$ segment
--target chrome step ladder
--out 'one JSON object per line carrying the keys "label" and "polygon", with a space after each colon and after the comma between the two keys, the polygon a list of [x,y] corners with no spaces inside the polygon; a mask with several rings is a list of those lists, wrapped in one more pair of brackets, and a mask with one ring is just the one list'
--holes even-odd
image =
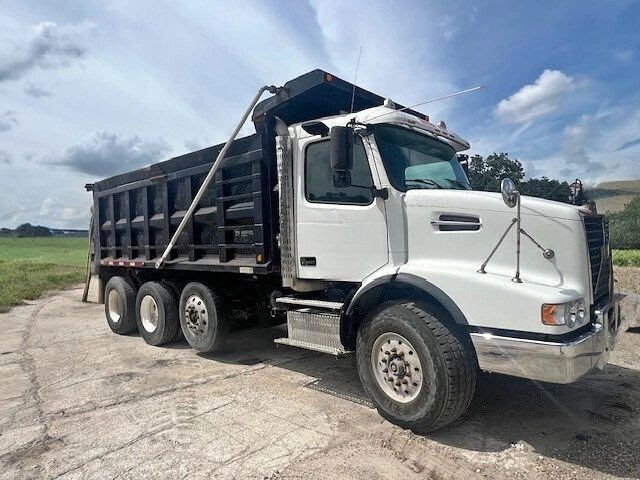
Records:
{"label": "chrome step ladder", "polygon": [[307,307],[323,309],[335,311],[340,311],[344,304],[341,302],[334,302],[322,300],[308,299],[299,298],[295,297],[280,297],[275,300],[277,304],[284,306],[292,305],[297,306],[303,306]]}
{"label": "chrome step ladder", "polygon": [[303,299],[292,297],[281,297],[275,300],[277,304],[288,307],[299,307],[287,310],[287,317],[288,337],[279,338],[274,340],[275,343],[293,346],[335,355],[341,355],[347,353],[340,339],[340,314],[343,304],[339,302],[333,302],[321,300]]}

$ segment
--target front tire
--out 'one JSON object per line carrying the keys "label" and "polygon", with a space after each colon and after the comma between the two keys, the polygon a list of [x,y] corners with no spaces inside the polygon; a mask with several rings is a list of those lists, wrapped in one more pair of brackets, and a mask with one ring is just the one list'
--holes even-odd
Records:
{"label": "front tire", "polygon": [[426,303],[402,302],[393,302],[372,313],[365,321],[358,333],[356,344],[356,353],[359,376],[365,389],[375,403],[380,414],[390,422],[420,433],[424,433],[441,428],[452,422],[466,411],[475,391],[477,364],[471,342],[467,334],[459,329],[450,326],[445,312]]}
{"label": "front tire", "polygon": [[180,298],[180,324],[186,340],[194,349],[203,352],[213,352],[219,350],[226,340],[229,330],[229,319],[223,307],[223,299],[214,291],[208,287],[198,282],[193,282],[185,285]]}
{"label": "front tire", "polygon": [[136,301],[136,313],[137,327],[145,342],[151,345],[157,346],[169,343],[175,339],[179,329],[179,319],[177,302],[173,292],[164,284],[157,282],[147,282],[139,289]]}

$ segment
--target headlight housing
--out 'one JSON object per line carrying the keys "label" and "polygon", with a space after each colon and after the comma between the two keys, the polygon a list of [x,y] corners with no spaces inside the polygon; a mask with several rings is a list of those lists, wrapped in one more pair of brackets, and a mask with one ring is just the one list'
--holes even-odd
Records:
{"label": "headlight housing", "polygon": [[584,324],[587,318],[585,308],[585,303],[583,297],[572,301],[560,304],[542,304],[541,317],[542,323],[549,326],[554,326],[565,325],[570,328]]}

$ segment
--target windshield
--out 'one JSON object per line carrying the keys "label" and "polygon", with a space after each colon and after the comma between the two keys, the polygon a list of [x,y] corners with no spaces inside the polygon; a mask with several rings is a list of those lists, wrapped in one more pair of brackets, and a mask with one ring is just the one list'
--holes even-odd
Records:
{"label": "windshield", "polygon": [[444,143],[429,136],[404,128],[387,124],[369,125],[369,127],[374,133],[377,145],[390,181],[395,188],[401,191],[406,191],[410,189],[470,189],[470,185],[453,148]]}

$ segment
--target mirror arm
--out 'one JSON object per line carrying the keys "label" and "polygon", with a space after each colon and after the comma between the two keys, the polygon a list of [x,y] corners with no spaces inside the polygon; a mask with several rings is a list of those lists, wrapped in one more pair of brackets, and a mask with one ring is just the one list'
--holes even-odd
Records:
{"label": "mirror arm", "polygon": [[378,197],[384,199],[382,200],[387,200],[389,197],[389,192],[387,188],[385,187],[379,189],[375,187],[371,187],[373,195],[374,198]]}
{"label": "mirror arm", "polygon": [[384,187],[379,189],[374,186],[369,186],[352,184],[348,187],[360,188],[370,190],[372,193],[374,199],[378,197],[384,199],[382,200],[387,200],[389,197],[389,193],[388,188]]}

